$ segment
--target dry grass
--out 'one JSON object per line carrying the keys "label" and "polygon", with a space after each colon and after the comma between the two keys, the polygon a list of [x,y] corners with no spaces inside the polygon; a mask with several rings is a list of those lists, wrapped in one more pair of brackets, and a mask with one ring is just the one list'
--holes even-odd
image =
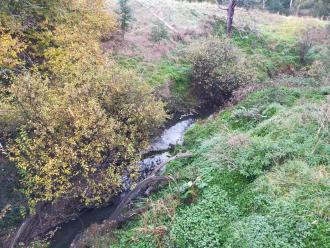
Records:
{"label": "dry grass", "polygon": [[169,195],[164,196],[164,199],[154,200],[148,199],[147,204],[151,209],[147,212],[143,213],[141,218],[142,222],[142,225],[136,229],[138,235],[134,239],[139,241],[139,236],[148,234],[152,236],[158,247],[164,247],[162,240],[164,236],[169,232],[168,228],[162,224],[165,218],[170,222],[172,222],[175,216],[177,208],[180,203],[178,199],[175,195]]}
{"label": "dry grass", "polygon": [[[175,49],[179,43],[175,41],[176,34],[169,30],[172,35],[172,39],[158,43],[153,43],[150,39],[151,29],[160,21],[152,13],[160,17],[167,23],[173,27],[187,41],[208,35],[211,31],[210,23],[216,18],[225,19],[226,15],[226,11],[219,9],[215,4],[206,2],[190,2],[171,0],[130,0],[130,6],[133,12],[133,20],[129,31],[126,36],[124,44],[118,47],[121,53],[128,55],[138,55],[150,61],[157,59],[167,54]],[[324,26],[326,22],[313,18],[305,17],[288,17],[259,10],[248,10],[237,8],[234,23],[235,26],[242,29],[246,27],[255,31],[269,36],[272,38],[281,39],[285,41],[289,41],[299,32],[307,27],[320,26]],[[113,0],[107,0],[107,4],[110,11],[114,13],[117,8],[117,1]]]}

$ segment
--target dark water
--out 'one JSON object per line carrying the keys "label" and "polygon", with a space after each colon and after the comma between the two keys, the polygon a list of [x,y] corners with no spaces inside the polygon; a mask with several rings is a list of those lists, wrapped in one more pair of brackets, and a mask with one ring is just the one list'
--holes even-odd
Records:
{"label": "dark water", "polygon": [[87,228],[93,224],[98,223],[102,223],[102,221],[109,217],[115,209],[120,202],[120,199],[124,196],[118,196],[107,206],[102,208],[94,209],[90,209],[85,211],[76,219],[70,221],[64,224],[56,231],[54,236],[52,237],[50,247],[55,248],[69,248],[72,242],[77,235],[81,233]]}
{"label": "dark water", "polygon": [[[114,198],[108,206],[102,208],[85,210],[77,219],[75,219],[61,225],[51,240],[50,248],[69,248],[74,238],[94,223],[100,223],[109,218],[127,192]],[[178,144],[182,144],[185,131],[193,124],[194,120],[192,118],[179,121],[165,130],[164,130],[162,134],[154,140],[149,148],[143,153],[152,155],[148,156],[140,162],[140,165],[142,177],[146,177],[156,166],[168,159],[170,155],[167,151],[172,147]]]}

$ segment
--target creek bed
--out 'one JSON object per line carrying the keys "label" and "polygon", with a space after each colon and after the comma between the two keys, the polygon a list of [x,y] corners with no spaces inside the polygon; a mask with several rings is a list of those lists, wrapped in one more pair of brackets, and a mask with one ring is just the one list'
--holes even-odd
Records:
{"label": "creek bed", "polygon": [[[168,159],[170,155],[168,151],[176,145],[179,145],[183,143],[183,138],[186,131],[194,122],[194,118],[188,118],[190,119],[181,120],[164,130],[161,135],[153,140],[149,148],[143,154],[144,159],[139,163],[141,175],[141,179],[145,178],[152,172],[155,167]],[[109,218],[128,191],[125,191],[113,199],[108,206],[100,208],[87,210],[81,213],[78,218],[69,221],[60,226],[51,239],[50,248],[69,248],[73,240],[86,229],[93,224],[100,223]],[[129,182],[127,182],[126,188],[129,188]]]}

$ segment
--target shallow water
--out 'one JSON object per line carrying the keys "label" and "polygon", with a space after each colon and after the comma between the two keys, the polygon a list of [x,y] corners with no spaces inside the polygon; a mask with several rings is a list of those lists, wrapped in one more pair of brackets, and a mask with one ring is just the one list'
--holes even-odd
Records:
{"label": "shallow water", "polygon": [[[96,223],[100,223],[110,217],[113,212],[121,201],[121,200],[128,192],[124,192],[113,199],[109,205],[105,207],[96,209],[91,209],[84,212],[76,219],[70,221],[62,225],[55,233],[51,241],[50,248],[69,248],[75,237],[81,233],[91,225]],[[161,135],[153,141],[149,149],[144,153],[152,153],[153,155],[148,156],[139,163],[141,175],[141,179],[147,177],[153,170],[156,166],[168,159],[170,155],[167,151],[174,146],[183,143],[184,132],[193,124],[194,120],[192,119],[182,120],[163,131]]]}
{"label": "shallow water", "polygon": [[182,145],[183,141],[183,137],[186,130],[192,124],[194,120],[192,118],[185,120],[184,120],[177,123],[164,131],[161,136],[155,139],[152,143],[152,144],[148,150],[149,151],[151,152],[156,151],[160,151],[169,149],[174,146],[179,144]]}

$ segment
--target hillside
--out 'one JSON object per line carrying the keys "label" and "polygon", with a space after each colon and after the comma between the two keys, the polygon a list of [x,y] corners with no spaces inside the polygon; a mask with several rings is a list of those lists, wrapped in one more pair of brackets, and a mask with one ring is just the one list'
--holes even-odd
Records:
{"label": "hillside", "polygon": [[[220,19],[225,20],[227,11],[217,8],[215,4],[206,2],[193,2],[170,0],[132,0],[128,3],[132,10],[133,20],[126,36],[125,41],[126,45],[122,52],[141,56],[147,60],[159,59],[181,43],[175,41],[176,31],[185,39],[189,41],[196,38],[208,36],[210,33],[214,19]],[[301,31],[307,28],[314,27],[325,26],[326,22],[313,18],[308,17],[300,18],[293,16],[288,17],[255,9],[245,10],[247,9],[237,8],[234,24],[238,29],[242,30],[246,29],[254,32],[258,35],[267,35],[274,39],[281,39],[285,41],[291,41]],[[153,27],[157,26],[161,24],[160,18],[175,29],[166,31],[173,37],[174,43],[165,39],[160,42],[160,44],[150,41],[149,37]],[[107,5],[111,13],[118,8],[117,2],[108,0]]]}
{"label": "hillside", "polygon": [[[191,152],[194,157],[170,162],[165,174],[175,180],[151,197],[137,200],[133,208],[147,207],[147,211],[118,229],[111,229],[111,223],[105,222],[101,225],[95,225],[85,232],[78,244],[84,247],[287,247],[327,247],[329,243],[329,213],[330,113],[330,92],[329,77],[314,78],[301,72],[306,65],[300,60],[297,46],[303,38],[306,29],[320,30],[328,24],[313,18],[288,17],[257,10],[238,9],[236,13],[234,43],[244,50],[255,64],[260,76],[259,83],[238,89],[222,109],[208,118],[197,122],[186,133],[183,146],[177,146],[172,153]],[[131,66],[131,60],[124,60],[125,56],[141,56],[132,64],[151,70],[160,85],[170,81],[174,95],[179,87],[190,89],[182,75],[186,65],[176,58],[181,55],[182,43],[165,40],[155,44],[147,38],[159,21],[151,12],[156,14],[182,34],[187,43],[215,34],[222,36],[221,22],[226,12],[218,10],[214,4],[168,1],[131,1],[135,18],[131,29],[126,36],[125,51],[118,49],[125,66]],[[325,46],[325,40],[321,37],[314,46]],[[272,70],[273,78],[264,75],[267,70]],[[179,91],[180,98],[186,96]]]}
{"label": "hillside", "polygon": [[0,10],[0,246],[7,247],[94,248],[119,247],[189,247],[194,248],[219,247],[265,248],[272,247],[327,248],[330,241],[330,30],[330,23],[322,19],[275,14],[256,6],[246,8],[236,7],[232,35],[226,35],[226,12],[211,1],[143,0],[99,0],[92,3],[88,0],[58,1],[42,0],[15,2],[5,0]]}

